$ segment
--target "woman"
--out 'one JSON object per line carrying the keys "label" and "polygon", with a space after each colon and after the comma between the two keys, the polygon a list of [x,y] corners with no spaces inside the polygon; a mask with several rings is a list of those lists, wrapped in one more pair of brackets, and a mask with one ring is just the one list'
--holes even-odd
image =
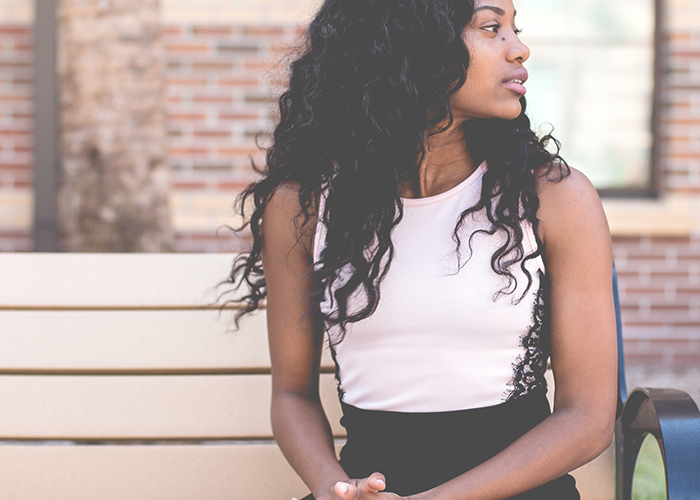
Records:
{"label": "woman", "polygon": [[[240,207],[253,198],[256,207],[249,218],[254,237],[253,251],[234,266],[231,282],[249,285],[248,312],[266,296],[273,379],[272,424],[279,447],[318,500],[353,499],[579,498],[572,478],[565,474],[594,458],[610,444],[614,424],[616,351],[611,276],[611,240],[600,202],[588,179],[544,148],[552,137],[537,138],[530,128],[524,101],[528,48],[519,41],[512,0],[326,0],[309,28],[304,53],[293,62],[289,88],[280,99],[281,115],[262,180],[245,190]],[[348,437],[339,463],[318,394],[319,368],[324,332],[328,330]],[[556,380],[554,411],[550,414],[543,375],[549,355]]]}

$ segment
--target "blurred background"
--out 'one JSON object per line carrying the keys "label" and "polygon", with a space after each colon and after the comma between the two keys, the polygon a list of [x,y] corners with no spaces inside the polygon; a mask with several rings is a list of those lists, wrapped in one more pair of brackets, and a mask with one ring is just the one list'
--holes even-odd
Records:
{"label": "blurred background", "polygon": [[[266,145],[275,113],[275,98],[285,79],[284,57],[292,54],[303,27],[318,4],[316,0],[0,0],[0,251],[195,252],[236,252],[246,243],[224,226],[240,224],[231,210],[236,194],[255,177],[250,160],[262,165],[265,159],[255,142]],[[700,401],[700,2],[696,0],[585,0],[516,0],[523,41],[532,48],[528,88],[529,112],[536,130],[553,133],[562,141],[564,158],[591,177],[599,190],[611,225],[620,286],[630,385],[682,387]]]}

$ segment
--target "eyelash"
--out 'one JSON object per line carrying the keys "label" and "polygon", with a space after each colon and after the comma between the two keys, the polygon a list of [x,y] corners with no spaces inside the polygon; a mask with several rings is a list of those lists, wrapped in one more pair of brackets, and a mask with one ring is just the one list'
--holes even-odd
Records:
{"label": "eyelash", "polygon": [[[495,25],[485,26],[484,29],[492,31],[492,32],[497,34],[500,29],[502,28],[502,24],[493,24]],[[518,36],[522,33],[522,29],[514,28],[513,31],[514,32],[516,36]]]}

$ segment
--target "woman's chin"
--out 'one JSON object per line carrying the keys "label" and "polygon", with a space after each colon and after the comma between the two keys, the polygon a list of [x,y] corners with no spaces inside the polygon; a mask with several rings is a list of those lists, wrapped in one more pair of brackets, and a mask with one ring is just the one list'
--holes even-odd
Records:
{"label": "woman's chin", "polygon": [[520,116],[522,109],[519,105],[517,110],[508,111],[493,117],[493,118],[497,118],[505,120],[514,120]]}

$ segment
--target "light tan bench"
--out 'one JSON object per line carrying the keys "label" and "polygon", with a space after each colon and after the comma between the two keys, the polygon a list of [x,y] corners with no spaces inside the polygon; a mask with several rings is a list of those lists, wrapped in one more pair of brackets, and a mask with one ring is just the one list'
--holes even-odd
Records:
{"label": "light tan bench", "polygon": [[[264,313],[243,319],[240,331],[232,331],[232,310],[219,311],[215,285],[227,275],[233,255],[189,254],[0,254],[0,449],[0,500],[177,500],[286,500],[309,492],[287,464],[273,441],[269,421],[270,379]],[[584,499],[614,499],[613,459],[610,450],[594,464],[576,472]],[[339,445],[343,436],[331,363],[326,355],[322,385],[322,398]]]}

